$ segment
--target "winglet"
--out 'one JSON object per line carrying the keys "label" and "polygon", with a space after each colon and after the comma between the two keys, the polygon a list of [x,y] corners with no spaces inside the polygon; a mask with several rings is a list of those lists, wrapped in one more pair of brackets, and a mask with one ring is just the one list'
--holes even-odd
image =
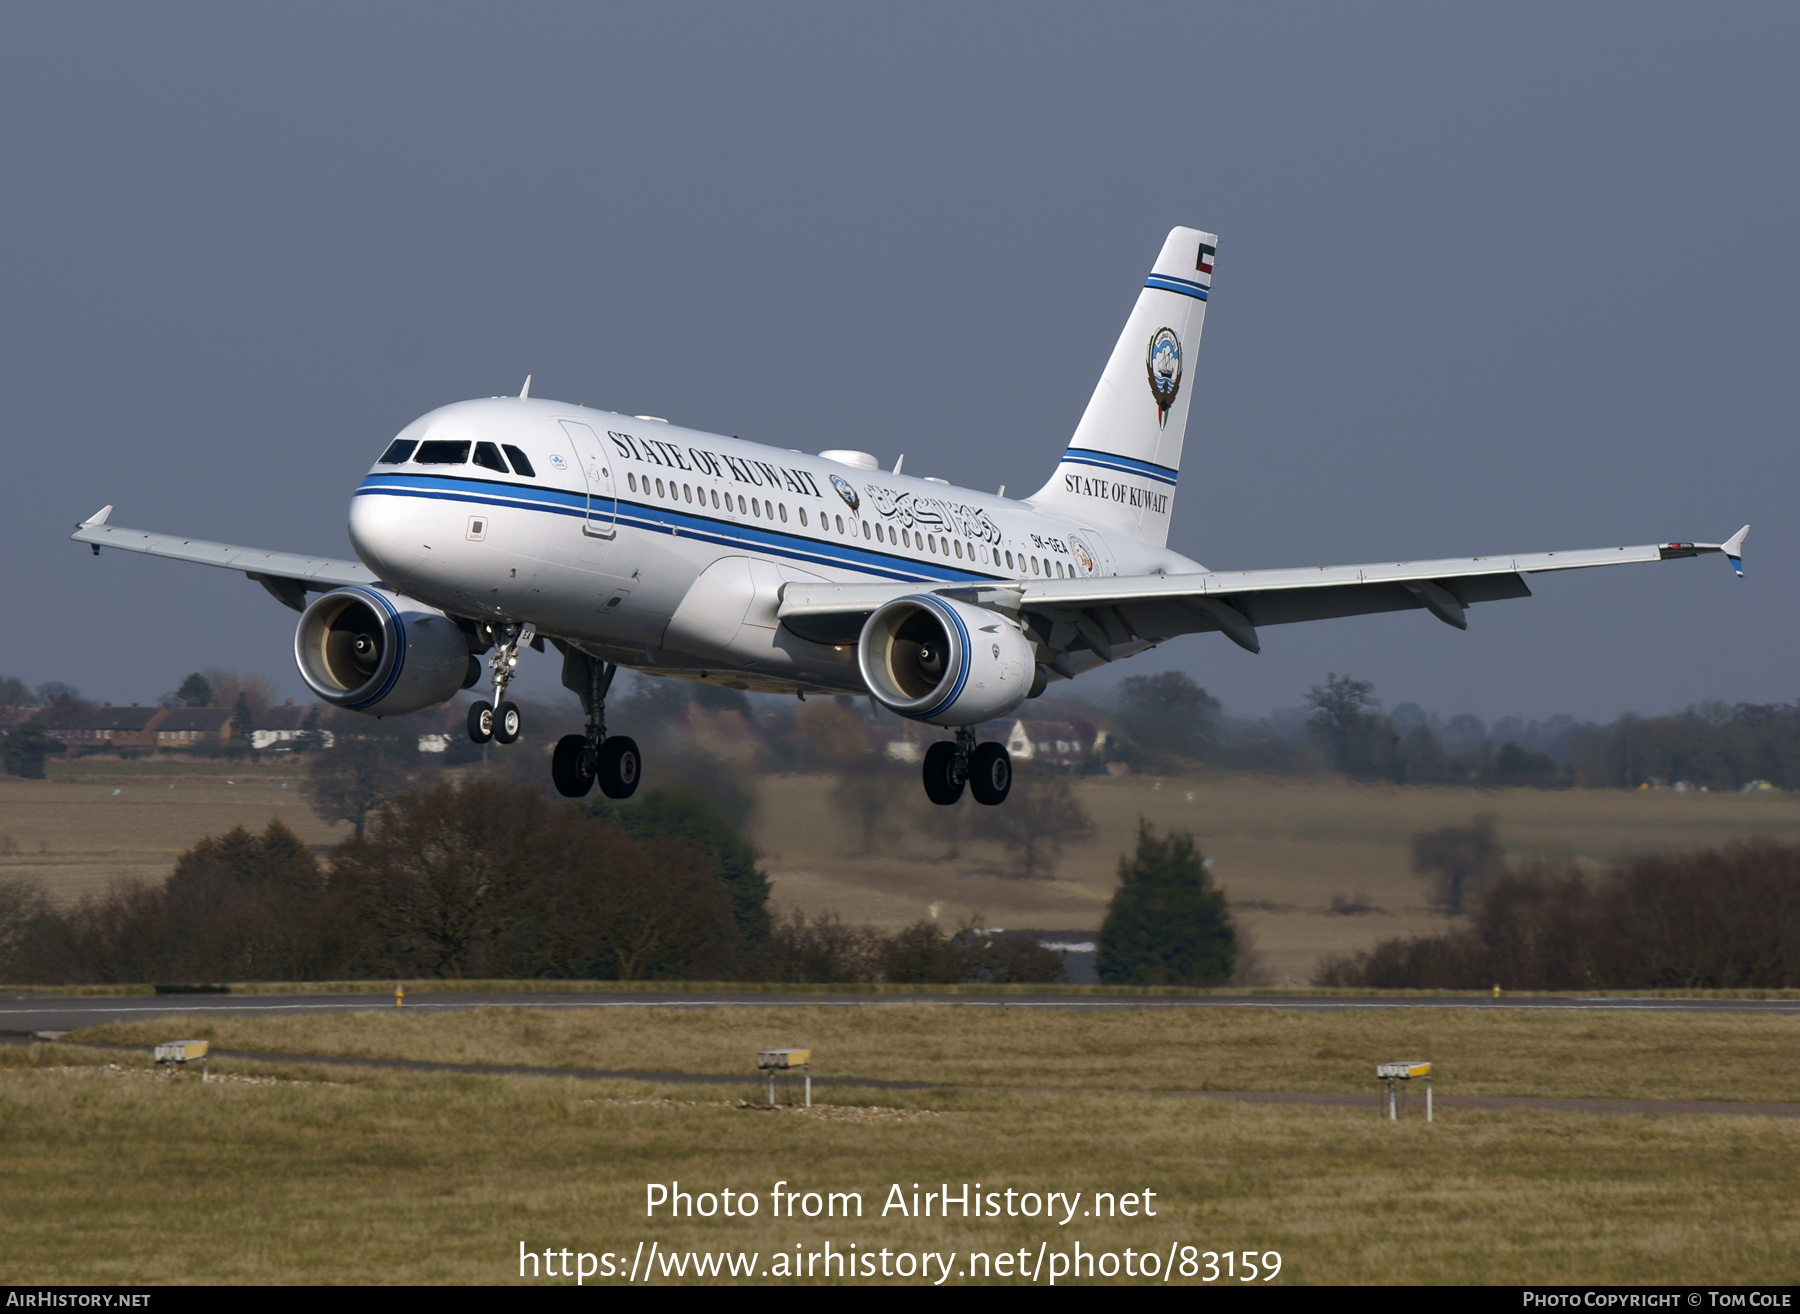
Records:
{"label": "winglet", "polygon": [[1722,545],[1722,551],[1727,557],[1737,575],[1743,578],[1742,553],[1743,543],[1750,529],[1750,525],[1745,525]]}
{"label": "winglet", "polygon": [[108,504],[80,524],[85,526],[104,525],[114,509],[114,505]]}
{"label": "winglet", "polygon": [[532,379],[529,374],[526,379],[519,395],[520,400],[529,398],[529,391]]}

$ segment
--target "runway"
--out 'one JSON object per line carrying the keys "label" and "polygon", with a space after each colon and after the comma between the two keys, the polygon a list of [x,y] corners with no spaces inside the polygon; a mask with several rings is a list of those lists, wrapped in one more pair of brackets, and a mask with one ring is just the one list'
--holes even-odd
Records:
{"label": "runway", "polygon": [[[883,1007],[935,1004],[986,1008],[1088,1011],[1208,1008],[1338,1011],[1365,1009],[1487,1009],[1607,1012],[1701,1012],[1800,1015],[1800,1000],[1531,997],[1502,997],[1176,996],[1104,997],[1046,994],[934,994],[695,992],[646,990],[627,993],[510,992],[496,993],[417,992],[406,997],[404,1008],[421,1011],[456,1011],[484,1007],[545,1009]],[[180,1016],[355,1011],[395,1007],[392,996],[372,993],[325,995],[178,995],[107,997],[7,996],[0,992],[0,1032],[19,1034],[74,1031],[107,1023]]]}

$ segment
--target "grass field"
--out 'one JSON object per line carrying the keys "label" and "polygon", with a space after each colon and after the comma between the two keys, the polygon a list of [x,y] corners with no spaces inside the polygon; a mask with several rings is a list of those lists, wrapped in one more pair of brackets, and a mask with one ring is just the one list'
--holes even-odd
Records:
{"label": "grass field", "polygon": [[1792,1016],[1686,1013],[1611,1013],[1510,1009],[1355,1009],[1328,1012],[1255,1008],[1125,1008],[1106,1012],[895,1004],[878,1007],[485,1009],[447,1013],[388,1007],[361,1013],[300,1013],[273,1017],[215,1016],[114,1024],[75,1033],[77,1039],[149,1045],[178,1031],[231,1048],[268,1052],[699,1073],[749,1072],[760,1049],[812,1047],[817,1075],[984,1085],[1104,1089],[1371,1092],[1373,1064],[1386,1058],[1425,1058],[1437,1064],[1443,1093],[1650,1099],[1800,1100],[1800,1020]]}
{"label": "grass field", "polygon": [[35,782],[0,775],[0,876],[37,878],[62,903],[103,891],[117,879],[158,882],[168,875],[178,855],[206,835],[222,833],[240,824],[259,831],[278,816],[310,844],[329,844],[349,833],[349,827],[322,824],[308,805],[292,760],[259,765],[156,759],[141,763],[89,758],[49,764],[49,779]]}
{"label": "grass field", "polygon": [[[924,807],[910,792],[896,797],[894,827],[871,854],[860,853],[861,835],[827,805],[833,782],[824,776],[760,777],[750,829],[779,903],[811,910],[832,907],[848,918],[893,929],[929,915],[934,904],[946,924],[978,912],[993,926],[1096,930],[1115,884],[1117,857],[1132,846],[1138,819],[1195,832],[1265,960],[1267,980],[1305,984],[1321,956],[1364,949],[1385,936],[1442,930],[1450,921],[1424,905],[1424,887],[1408,870],[1411,835],[1492,811],[1509,853],[1603,863],[1633,852],[1708,847],[1755,835],[1789,838],[1800,835],[1800,796],[1604,791],[1489,790],[1354,785],[1340,780],[1280,780],[1251,776],[1076,778],[1074,790],[1096,822],[1090,839],[1067,850],[1050,880],[1019,880],[1005,851],[990,842],[967,841],[953,860],[915,815]],[[129,763],[92,758],[50,764],[51,779],[37,783],[0,776],[0,876],[34,875],[62,901],[99,891],[119,877],[158,880],[195,840],[240,824],[259,830],[278,815],[311,844],[332,844],[348,831],[321,823],[306,804],[294,762],[272,756],[260,764],[170,760]],[[1377,912],[1334,916],[1331,899],[1363,893]]]}
{"label": "grass field", "polygon": [[[943,847],[918,828],[897,833],[873,855],[857,855],[861,837],[819,805],[830,784],[810,775],[765,779],[752,833],[774,878],[775,899],[806,908],[835,907],[847,917],[895,927],[925,916],[933,903],[948,922],[975,911],[1000,926],[1097,929],[1115,885],[1118,856],[1133,847],[1139,816],[1162,828],[1192,829],[1266,962],[1268,980],[1306,983],[1321,956],[1365,949],[1382,937],[1440,931],[1453,923],[1425,905],[1425,886],[1409,871],[1411,837],[1418,831],[1466,823],[1479,812],[1497,815],[1499,839],[1511,855],[1575,859],[1595,866],[1635,852],[1697,849],[1753,836],[1800,836],[1800,796],[1580,790],[1554,791],[1360,785],[1338,780],[1288,780],[1242,776],[1076,778],[1076,794],[1096,822],[1091,841],[1068,849],[1049,880],[1010,879],[1007,856],[993,845],[970,844],[956,860],[936,861]],[[1361,915],[1332,915],[1331,896],[1362,894],[1379,910]]]}
{"label": "grass field", "polygon": [[[1791,1283],[1800,1277],[1793,1170],[1800,1120],[1728,1116],[1448,1112],[1389,1124],[1368,1110],[1225,1104],[1154,1092],[1153,1086],[1371,1091],[1375,1059],[1430,1054],[1443,1092],[1795,1099],[1800,1083],[1793,1018],[1545,1013],[1054,1013],[915,1006],[873,1009],[514,1011],[178,1021],[88,1033],[143,1041],[203,1033],[244,1048],[730,1072],[764,1044],[814,1045],[820,1071],[944,1081],[956,1087],[903,1097],[820,1084],[829,1107],[811,1115],[736,1107],[759,1096],[751,1079],[739,1090],[513,1077],[436,1076],[222,1062],[223,1070],[287,1078],[267,1084],[158,1079],[103,1064],[144,1062],[71,1046],[0,1049],[0,1197],[9,1202],[0,1281],[295,1281],[516,1282],[519,1246],[632,1257],[638,1249],[755,1252],[758,1275],[799,1246],[953,1255],[951,1283],[966,1282],[970,1251],[1100,1251],[1279,1251],[1282,1283]],[[929,1190],[944,1182],[1037,1193],[1155,1192],[1155,1218],[882,1217],[890,1185]],[[753,1191],[761,1203],[754,1219],[645,1217],[645,1183],[678,1181],[687,1192]],[[791,1191],[860,1191],[862,1219],[771,1218],[768,1192],[780,1180]]]}

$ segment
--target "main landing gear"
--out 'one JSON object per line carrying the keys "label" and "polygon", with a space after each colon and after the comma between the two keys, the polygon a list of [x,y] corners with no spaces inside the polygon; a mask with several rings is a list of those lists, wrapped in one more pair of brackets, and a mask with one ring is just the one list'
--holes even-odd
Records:
{"label": "main landing gear", "polygon": [[617,672],[616,665],[602,663],[571,648],[565,654],[564,684],[569,686],[572,667],[586,675],[585,687],[575,684],[589,717],[584,734],[564,736],[557,744],[552,757],[552,779],[560,795],[576,799],[587,795],[597,781],[603,794],[612,799],[626,799],[636,791],[641,773],[641,758],[635,741],[626,736],[606,736],[604,720],[604,699]]}
{"label": "main landing gear", "polygon": [[[636,791],[641,773],[641,758],[636,744],[630,737],[605,735],[604,700],[618,669],[558,643],[565,651],[564,683],[578,692],[588,716],[585,734],[563,736],[552,755],[552,779],[559,793],[568,798],[585,797],[597,782],[607,798],[626,799]],[[467,729],[472,742],[510,744],[521,736],[521,715],[517,706],[503,695],[516,672],[518,648],[531,645],[536,635],[533,624],[495,627],[495,651],[488,661],[492,672],[492,698],[470,706]]]}
{"label": "main landing gear", "polygon": [[995,742],[976,744],[972,730],[965,726],[957,729],[955,742],[942,741],[932,744],[925,755],[923,773],[925,790],[930,801],[939,805],[953,805],[961,798],[966,784],[978,803],[989,806],[1001,804],[1009,794],[1013,775],[1010,757],[1005,745]]}

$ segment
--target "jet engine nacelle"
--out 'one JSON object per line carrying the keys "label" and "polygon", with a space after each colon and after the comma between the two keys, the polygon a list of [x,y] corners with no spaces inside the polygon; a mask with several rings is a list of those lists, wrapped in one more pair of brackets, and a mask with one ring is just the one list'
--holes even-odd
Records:
{"label": "jet engine nacelle", "polygon": [[462,630],[446,614],[383,589],[349,585],[325,594],[305,608],[295,632],[295,656],[301,675],[313,692],[332,705],[377,716],[400,715],[440,704],[479,679],[480,667]]}
{"label": "jet engine nacelle", "polygon": [[938,725],[965,725],[1008,714],[1029,695],[1035,670],[1031,646],[1017,624],[998,613],[926,593],[893,599],[875,611],[865,623],[858,641],[858,662],[864,681],[879,703],[906,717]]}

